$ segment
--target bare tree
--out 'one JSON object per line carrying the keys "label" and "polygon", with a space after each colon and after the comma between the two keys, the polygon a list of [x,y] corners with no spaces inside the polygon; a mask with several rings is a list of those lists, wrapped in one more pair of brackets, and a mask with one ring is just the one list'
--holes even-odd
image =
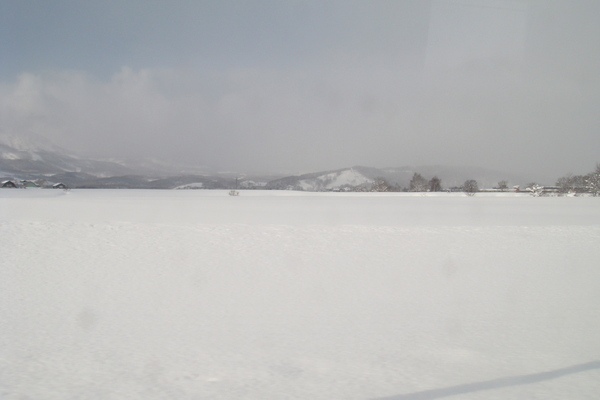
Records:
{"label": "bare tree", "polygon": [[508,182],[505,180],[501,180],[503,181],[498,182],[498,189],[500,189],[502,191],[507,191],[508,189]]}
{"label": "bare tree", "polygon": [[376,177],[371,187],[371,191],[374,192],[388,192],[393,191],[393,186],[388,183],[383,177]]}
{"label": "bare tree", "polygon": [[470,179],[472,180],[467,180],[463,185],[463,190],[466,194],[470,196],[474,196],[476,192],[480,191],[479,190],[477,181]]}
{"label": "bare tree", "polygon": [[579,193],[587,191],[586,186],[586,176],[578,175],[573,175],[569,174],[568,176],[562,177],[557,180],[556,185],[558,187],[559,193],[565,194],[570,193]]}
{"label": "bare tree", "polygon": [[411,179],[409,189],[412,192],[424,192],[428,191],[429,187],[429,183],[428,180],[418,173],[414,173],[413,177]]}

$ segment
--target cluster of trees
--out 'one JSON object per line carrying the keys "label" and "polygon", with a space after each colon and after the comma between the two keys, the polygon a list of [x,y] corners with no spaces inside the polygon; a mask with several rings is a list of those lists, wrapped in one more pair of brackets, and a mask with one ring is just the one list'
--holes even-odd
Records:
{"label": "cluster of trees", "polygon": [[[408,188],[404,188],[397,185],[392,185],[384,177],[377,177],[370,186],[371,187],[361,186],[352,188],[353,191],[389,192],[439,192],[444,191],[440,177],[435,176],[430,179],[427,179],[418,173],[415,172],[409,183]],[[462,191],[469,195],[473,195],[480,190],[479,189],[477,181],[472,179],[467,181],[460,187],[455,187],[450,189],[446,189],[446,191]],[[499,184],[503,183],[506,190],[508,187],[506,181],[503,181]]]}
{"label": "cluster of trees", "polygon": [[414,173],[414,174],[410,181],[408,191],[413,192],[437,192],[442,191],[441,183],[441,179],[436,176],[428,180],[418,173]]}
{"label": "cluster of trees", "polygon": [[566,194],[572,193],[576,194],[581,193],[589,193],[595,196],[600,196],[600,163],[597,163],[594,171],[584,175],[572,175],[570,174],[557,180],[556,185],[559,193]]}

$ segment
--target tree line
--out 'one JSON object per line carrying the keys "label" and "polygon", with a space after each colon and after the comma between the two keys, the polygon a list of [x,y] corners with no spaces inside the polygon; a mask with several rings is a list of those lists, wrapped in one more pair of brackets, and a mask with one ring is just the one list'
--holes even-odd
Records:
{"label": "tree line", "polygon": [[[471,195],[479,191],[479,186],[476,180],[472,179],[466,180],[464,184],[461,186],[444,189],[442,185],[442,181],[439,177],[435,176],[430,179],[425,178],[419,173],[415,172],[409,183],[409,187],[403,187],[397,184],[396,185],[389,183],[384,177],[376,177],[370,185],[364,185],[344,187],[343,189],[347,191],[376,192],[440,192],[445,191],[462,192]],[[497,189],[502,190],[508,190],[508,186],[507,181],[500,181]]]}
{"label": "tree line", "polygon": [[[459,192],[463,192],[470,196],[480,191],[479,185],[477,181],[473,179],[468,179],[460,186],[443,189],[441,178],[435,176],[430,179],[425,178],[419,173],[415,172],[410,181],[408,187],[402,187],[399,185],[390,184],[384,177],[376,177],[371,185],[363,185],[352,187],[346,187],[345,190],[350,191],[391,192],[440,192],[444,191]],[[574,175],[570,174],[564,177],[558,179],[554,187],[547,187],[539,185],[533,182],[527,185],[524,191],[529,192],[535,196],[555,194],[553,195],[582,194],[600,196],[600,163],[597,163],[594,171],[584,175]],[[502,191],[508,191],[509,188],[507,180],[501,180],[493,190]]]}
{"label": "tree line", "polygon": [[[411,192],[439,192],[444,191],[440,177],[435,176],[428,180],[419,173],[415,173],[409,182],[409,186],[406,191]],[[479,186],[476,180],[470,179],[465,181],[463,185],[458,187],[451,187],[445,191],[463,191],[468,194],[479,192]]]}

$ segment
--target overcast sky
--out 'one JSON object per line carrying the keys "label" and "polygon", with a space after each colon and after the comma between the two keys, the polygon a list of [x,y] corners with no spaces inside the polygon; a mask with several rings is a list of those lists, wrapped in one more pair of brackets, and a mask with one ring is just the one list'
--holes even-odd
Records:
{"label": "overcast sky", "polygon": [[570,172],[578,174],[591,171],[600,158],[600,0],[509,0],[285,1],[108,0],[100,2],[73,0],[4,0],[0,2],[0,133],[37,133],[73,151],[107,157],[160,157],[225,170],[297,173],[359,165],[379,167],[430,164],[473,165],[555,179]]}

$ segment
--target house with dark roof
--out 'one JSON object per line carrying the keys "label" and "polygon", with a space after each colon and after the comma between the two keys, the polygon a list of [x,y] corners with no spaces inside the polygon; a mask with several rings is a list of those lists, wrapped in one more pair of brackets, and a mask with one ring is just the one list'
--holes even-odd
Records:
{"label": "house with dark roof", "polygon": [[53,187],[51,188],[56,189],[69,189],[67,185],[63,183],[57,183],[51,186]]}
{"label": "house with dark roof", "polygon": [[14,181],[10,180],[6,180],[6,181],[1,182],[0,187],[5,188],[18,188],[18,184]]}

